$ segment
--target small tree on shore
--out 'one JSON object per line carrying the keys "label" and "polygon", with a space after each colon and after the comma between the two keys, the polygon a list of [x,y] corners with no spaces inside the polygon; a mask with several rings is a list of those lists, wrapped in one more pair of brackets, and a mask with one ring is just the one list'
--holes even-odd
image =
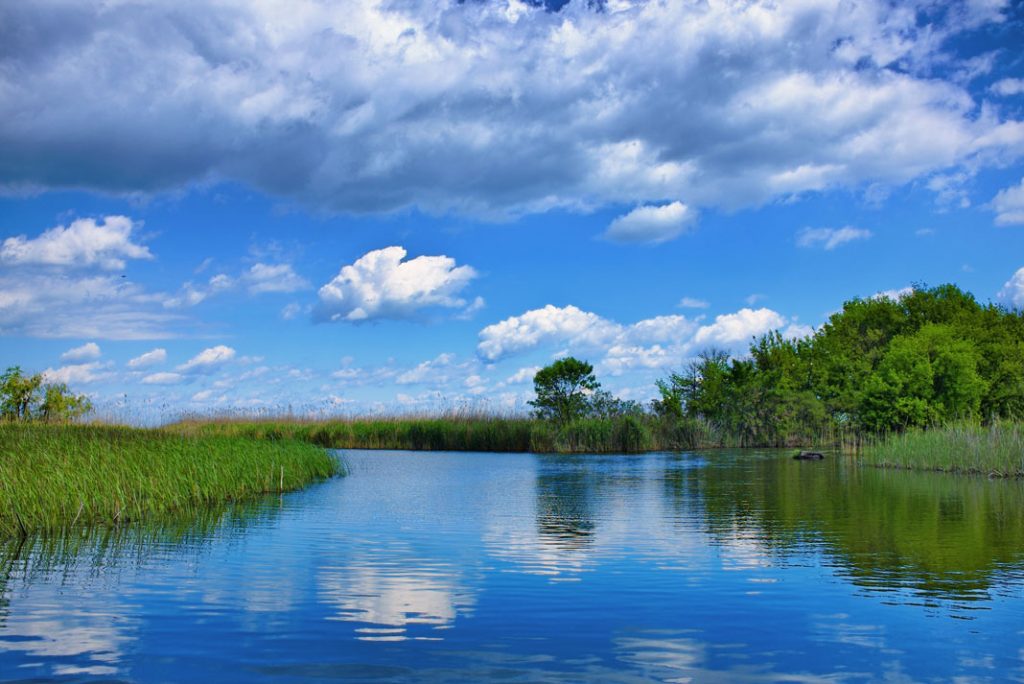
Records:
{"label": "small tree on shore", "polygon": [[0,377],[0,419],[12,421],[40,420],[48,422],[56,422],[73,420],[92,411],[92,405],[87,396],[73,394],[65,384],[44,384],[43,374],[25,375],[19,366],[8,367]]}
{"label": "small tree on shore", "polygon": [[593,365],[570,356],[557,361],[537,372],[534,378],[534,384],[536,399],[528,403],[536,408],[536,412],[539,417],[554,420],[558,422],[568,422],[586,414],[588,409],[588,394],[599,390],[600,385],[593,373]]}

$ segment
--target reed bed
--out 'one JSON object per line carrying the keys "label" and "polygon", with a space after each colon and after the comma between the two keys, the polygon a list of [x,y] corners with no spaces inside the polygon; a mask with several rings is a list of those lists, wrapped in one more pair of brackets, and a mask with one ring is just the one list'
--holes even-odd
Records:
{"label": "reed bed", "polygon": [[149,519],[193,514],[213,504],[247,498],[264,493],[293,490],[338,473],[339,462],[316,445],[296,441],[255,439],[238,436],[200,435],[171,430],[144,430],[129,427],[0,423],[0,536],[19,536],[37,532],[51,532],[79,525],[117,525]]}
{"label": "reed bed", "polygon": [[964,423],[932,428],[927,430],[913,430],[888,436],[864,447],[861,456],[862,462],[874,466],[988,475],[999,477],[1024,477],[1024,424],[996,422],[988,426],[980,426]]}
{"label": "reed bed", "polygon": [[699,421],[683,420],[671,423],[648,416],[624,416],[582,419],[566,424],[526,417],[474,415],[448,415],[434,417],[400,416],[377,418],[306,419],[287,417],[186,419],[170,425],[166,429],[202,436],[238,436],[259,440],[301,440],[327,448],[344,449],[393,449],[439,451],[465,451],[567,453],[635,453],[643,451],[691,448],[711,445],[703,439],[711,434],[709,429]]}

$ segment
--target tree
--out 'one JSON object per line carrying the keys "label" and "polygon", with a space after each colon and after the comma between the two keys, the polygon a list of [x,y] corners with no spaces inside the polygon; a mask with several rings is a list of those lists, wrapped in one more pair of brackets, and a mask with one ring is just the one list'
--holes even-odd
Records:
{"label": "tree", "polygon": [[92,410],[92,405],[89,399],[84,395],[76,395],[71,393],[65,384],[52,384],[45,386],[43,400],[39,408],[39,418],[46,422],[65,421],[70,421],[88,413]]}
{"label": "tree", "polygon": [[24,420],[31,417],[32,410],[38,402],[42,383],[42,378],[41,374],[26,376],[18,365],[7,369],[0,378],[0,417],[9,420]]}
{"label": "tree", "polygon": [[42,374],[25,375],[20,367],[14,366],[7,369],[0,377],[0,419],[13,421],[40,420],[51,422],[72,420],[86,414],[92,410],[92,404],[86,396],[72,394],[65,384],[44,384]]}
{"label": "tree", "polygon": [[536,373],[534,380],[536,399],[528,403],[536,408],[538,417],[552,419],[558,422],[568,422],[586,414],[589,408],[588,393],[596,392],[601,386],[593,374],[593,365],[570,356],[556,361]]}

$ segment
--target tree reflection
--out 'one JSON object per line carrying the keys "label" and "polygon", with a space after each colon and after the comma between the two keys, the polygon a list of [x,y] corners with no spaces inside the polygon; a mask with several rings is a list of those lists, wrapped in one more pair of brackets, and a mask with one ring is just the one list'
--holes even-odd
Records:
{"label": "tree reflection", "polygon": [[803,464],[782,458],[718,458],[714,467],[697,470],[675,479],[673,491],[703,505],[708,531],[719,540],[754,537],[764,549],[785,553],[810,544],[821,546],[832,555],[856,584],[873,589],[912,588],[926,595],[963,600],[986,598],[998,572],[1019,572],[1024,553],[1024,482],[859,467],[834,460],[825,463]]}

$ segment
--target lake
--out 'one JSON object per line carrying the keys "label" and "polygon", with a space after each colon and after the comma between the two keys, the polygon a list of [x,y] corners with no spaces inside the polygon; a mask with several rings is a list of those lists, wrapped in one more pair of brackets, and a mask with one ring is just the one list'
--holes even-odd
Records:
{"label": "lake", "polygon": [[952,680],[967,682],[1024,680],[1024,482],[859,468],[837,457],[821,462],[795,462],[780,450],[602,456],[340,451],[350,475],[286,495],[217,511],[176,525],[0,543],[0,681],[256,682],[397,681],[623,682]]}

